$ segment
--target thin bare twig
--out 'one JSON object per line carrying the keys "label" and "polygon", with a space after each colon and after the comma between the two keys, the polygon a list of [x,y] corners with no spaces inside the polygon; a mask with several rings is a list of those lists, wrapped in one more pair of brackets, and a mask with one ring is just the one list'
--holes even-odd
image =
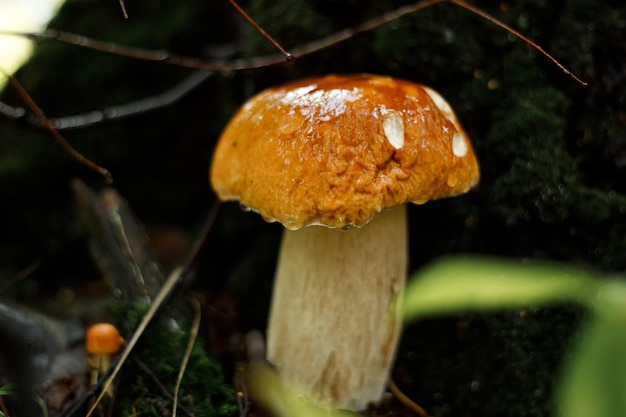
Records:
{"label": "thin bare twig", "polygon": [[[251,58],[230,60],[208,59],[179,55],[163,50],[150,50],[96,39],[85,36],[53,29],[48,29],[43,32],[33,33],[0,30],[0,35],[4,35],[25,37],[35,41],[52,40],[70,44],[105,53],[148,61],[160,62],[183,67],[226,72],[259,68],[284,63],[285,59],[283,54],[273,54]],[[361,33],[374,29],[394,20],[438,3],[444,2],[449,0],[425,0],[410,6],[405,6],[379,16],[354,27],[337,32],[333,34],[292,49],[291,56],[300,57],[314,53],[349,39]]]}
{"label": "thin bare twig", "polygon": [[45,115],[43,111],[36,103],[17,79],[11,75],[3,74],[8,77],[8,78],[11,85],[25,102],[27,106],[41,122],[43,126],[50,134],[65,150],[68,153],[79,162],[103,176],[110,182],[112,179],[111,173],[106,169],[87,158],[75,149],[52,125],[49,120]]}
{"label": "thin bare twig", "polygon": [[166,90],[165,92],[120,105],[110,106],[103,109],[72,116],[59,118],[54,118],[49,120],[57,130],[72,129],[86,127],[106,121],[126,118],[168,106],[174,103],[196,88],[215,73],[209,71],[199,70],[194,72],[173,87]]}
{"label": "thin bare twig", "polygon": [[[197,70],[177,84],[161,93],[119,105],[109,106],[99,110],[95,110],[76,115],[48,119],[51,125],[59,131],[89,127],[103,122],[130,117],[168,106],[179,100],[199,86],[215,72],[210,71]],[[0,101],[0,113],[9,118],[16,119],[23,118],[29,123],[39,127],[43,127],[41,120],[27,112],[23,108],[10,106]]]}
{"label": "thin bare twig", "polygon": [[238,364],[235,370],[235,375],[234,384],[237,391],[236,396],[237,404],[239,412],[239,417],[248,417],[250,409],[250,404],[248,391],[244,379],[245,379],[244,374],[245,370],[243,364]]}
{"label": "thin bare twig", "polygon": [[[167,389],[160,380],[154,373],[150,367],[137,356],[139,355],[133,355],[132,360],[139,368],[142,371],[150,378],[162,395],[171,401],[173,401],[174,397]],[[188,417],[194,417],[193,413],[181,404],[178,404],[177,407],[179,409]]]}
{"label": "thin bare twig", "polygon": [[41,261],[35,261],[27,266],[16,273],[8,277],[0,277],[0,295],[1,295],[13,286],[14,286],[28,277],[34,272],[41,266]]}
{"label": "thin bare twig", "polygon": [[125,7],[125,3],[124,0],[119,0],[119,3],[121,10],[123,14],[124,19],[128,19],[129,16],[128,15]]}
{"label": "thin bare twig", "polygon": [[178,397],[181,383],[194,345],[197,338],[200,324],[201,314],[201,309],[198,300],[194,299],[191,300],[194,312],[193,322],[190,331],[189,339],[177,377],[174,391],[174,395],[172,409],[172,417],[176,417],[177,413]]}
{"label": "thin bare twig", "polygon": [[294,56],[283,48],[276,40],[259,25],[256,22],[235,0],[229,0],[230,3],[256,30],[278,49],[284,56],[287,62],[295,62]]}
{"label": "thin bare twig", "polygon": [[[284,63],[284,55],[273,54],[249,59],[223,60],[210,60],[173,54],[167,51],[159,50],[150,50],[117,44],[112,42],[102,41],[85,36],[49,29],[41,33],[30,33],[7,31],[0,31],[0,34],[26,37],[36,41],[47,40],[55,40],[99,51],[137,59],[166,63],[183,67],[211,70],[225,72],[264,67]],[[422,0],[411,5],[403,6],[357,25],[292,49],[291,54],[296,58],[314,53],[349,39],[359,34],[379,27],[387,23],[431,6],[446,2],[468,10],[508,31],[537,50],[580,84],[588,84],[577,77],[543,49],[517,31],[488,14],[461,0]]]}
{"label": "thin bare twig", "polygon": [[589,84],[578,77],[564,66],[555,58],[547,52],[539,45],[511,27],[472,5],[460,0],[446,0],[458,6],[466,9],[481,17],[506,30],[525,42],[542,54],[554,64],[563,72],[568,75],[581,85],[586,86]]}
{"label": "thin bare twig", "polygon": [[402,392],[399,388],[390,376],[387,381],[387,385],[392,393],[399,401],[410,409],[414,411],[421,417],[429,417],[428,413],[419,405]]}

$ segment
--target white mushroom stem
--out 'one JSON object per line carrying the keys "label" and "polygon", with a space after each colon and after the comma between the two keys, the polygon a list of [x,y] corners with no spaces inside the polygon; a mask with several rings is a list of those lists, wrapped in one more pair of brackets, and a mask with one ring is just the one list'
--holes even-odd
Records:
{"label": "white mushroom stem", "polygon": [[295,231],[285,231],[278,263],[268,330],[268,359],[275,364],[284,381],[292,387],[297,387],[316,396],[315,400],[339,408],[354,410],[364,409],[368,402],[380,400],[393,362],[401,329],[400,302],[406,279],[407,265],[407,231],[406,208],[402,206],[379,214],[366,226],[345,231],[314,226]]}

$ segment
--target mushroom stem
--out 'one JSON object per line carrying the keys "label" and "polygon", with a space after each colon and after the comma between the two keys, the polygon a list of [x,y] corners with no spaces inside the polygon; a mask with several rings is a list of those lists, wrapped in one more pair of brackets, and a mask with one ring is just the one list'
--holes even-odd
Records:
{"label": "mushroom stem", "polygon": [[111,355],[107,354],[93,354],[91,360],[92,367],[91,372],[91,382],[90,380],[92,386],[97,384],[99,378],[106,373],[110,366],[112,361]]}
{"label": "mushroom stem", "polygon": [[394,358],[401,329],[400,300],[406,279],[407,265],[407,226],[405,205],[378,214],[367,226],[345,231],[314,226],[295,231],[285,230],[278,263],[268,329],[268,359],[275,364],[286,382],[315,396],[317,401],[343,409],[360,410],[366,408],[368,402],[380,400]]}

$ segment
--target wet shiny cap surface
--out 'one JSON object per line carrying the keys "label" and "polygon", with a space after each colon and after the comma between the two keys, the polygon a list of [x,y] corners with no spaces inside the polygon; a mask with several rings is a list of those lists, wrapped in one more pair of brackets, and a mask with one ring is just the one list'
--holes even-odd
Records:
{"label": "wet shiny cap surface", "polygon": [[268,221],[278,221],[291,230],[314,224],[340,228],[364,225],[381,210],[410,202],[421,204],[430,200],[463,194],[479,182],[479,168],[470,141],[448,103],[432,89],[406,81],[374,75],[353,75],[305,79],[261,92],[246,102],[226,127],[217,145],[210,172],[210,182],[221,200],[238,200],[245,207],[258,212]]}

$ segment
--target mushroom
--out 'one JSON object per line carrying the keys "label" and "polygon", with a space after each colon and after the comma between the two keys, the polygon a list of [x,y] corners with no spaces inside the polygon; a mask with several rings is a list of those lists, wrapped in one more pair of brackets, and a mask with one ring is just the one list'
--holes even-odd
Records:
{"label": "mushroom", "polygon": [[465,193],[479,182],[479,169],[470,141],[448,103],[432,89],[406,81],[376,75],[354,75],[305,79],[263,91],[249,100],[230,121],[217,144],[210,173],[211,185],[221,200],[238,200],[243,207],[258,212],[268,222],[280,221],[285,228],[278,261],[267,333],[267,355],[286,382],[314,394],[316,400],[335,407],[354,410],[364,409],[368,402],[380,400],[393,362],[401,329],[400,305],[407,272],[407,224],[405,202],[421,204],[431,200]]}
{"label": "mushroom", "polygon": [[114,325],[107,323],[96,323],[88,328],[86,335],[86,350],[92,356],[93,364],[92,381],[97,380],[98,374],[102,374],[107,371],[111,363],[111,357],[119,351],[125,342]]}

